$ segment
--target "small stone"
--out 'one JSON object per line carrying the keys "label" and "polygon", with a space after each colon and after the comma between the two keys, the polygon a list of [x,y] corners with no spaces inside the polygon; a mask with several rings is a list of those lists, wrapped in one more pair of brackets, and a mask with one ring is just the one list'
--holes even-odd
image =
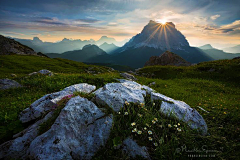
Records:
{"label": "small stone", "polygon": [[17,77],[17,75],[15,74],[11,74],[11,77]]}
{"label": "small stone", "polygon": [[146,159],[150,159],[150,157],[148,153],[147,148],[144,146],[142,146],[142,147],[138,145],[135,141],[128,137],[128,138],[123,141],[123,151],[125,151],[130,157],[135,158],[137,157],[135,156],[140,156]]}
{"label": "small stone", "polygon": [[28,74],[30,76],[37,75],[39,73],[37,72],[33,72]]}
{"label": "small stone", "polygon": [[53,76],[53,73],[51,71],[44,69],[37,72],[44,75]]}
{"label": "small stone", "polygon": [[147,86],[151,86],[150,87],[156,84],[156,82],[153,82],[151,83]]}
{"label": "small stone", "polygon": [[136,81],[137,79],[131,74],[124,72],[126,73],[120,73],[121,76],[127,79]]}
{"label": "small stone", "polygon": [[9,79],[5,78],[7,79],[0,79],[0,89],[3,90],[13,88],[17,88],[22,87],[19,83],[13,80]]}

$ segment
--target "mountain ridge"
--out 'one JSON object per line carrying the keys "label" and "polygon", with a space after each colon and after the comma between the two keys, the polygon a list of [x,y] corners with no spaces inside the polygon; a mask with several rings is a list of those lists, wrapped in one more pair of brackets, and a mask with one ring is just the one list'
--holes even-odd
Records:
{"label": "mountain ridge", "polygon": [[223,49],[224,51],[230,53],[240,53],[240,44],[232,47],[224,48]]}
{"label": "mountain ridge", "polygon": [[105,36],[103,36],[98,40],[96,40],[96,41],[92,39],[88,40],[74,39],[74,40],[66,38],[64,38],[60,41],[56,42],[44,42],[38,37],[33,37],[33,39],[24,39],[12,38],[19,42],[32,48],[37,52],[48,53],[63,53],[69,51],[77,50],[82,49],[82,47],[88,44],[92,44],[99,45],[99,46],[105,42],[112,43],[113,43],[116,45],[122,46],[126,41],[126,40],[121,41],[117,41],[113,38]]}
{"label": "mountain ridge", "polygon": [[197,48],[204,49],[216,49],[212,47],[211,44],[206,44]]}
{"label": "mountain ridge", "polygon": [[98,47],[100,48],[109,54],[113,53],[115,51],[119,48],[121,48],[117,46],[113,43],[110,44],[106,42],[105,42]]}
{"label": "mountain ridge", "polygon": [[51,58],[63,58],[76,61],[83,62],[88,62],[88,60],[94,57],[102,56],[103,55],[107,55],[107,53],[101,49],[96,45],[88,44],[89,45],[85,45],[81,50],[68,51],[61,54],[53,53],[47,53],[46,55],[50,57]]}

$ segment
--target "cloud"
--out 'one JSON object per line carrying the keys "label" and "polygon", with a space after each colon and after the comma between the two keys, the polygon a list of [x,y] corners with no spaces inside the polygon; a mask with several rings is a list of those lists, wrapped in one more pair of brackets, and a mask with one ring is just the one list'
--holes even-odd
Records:
{"label": "cloud", "polygon": [[25,34],[14,32],[5,32],[5,34],[10,35],[17,35],[17,36],[21,35],[21,36],[25,35]]}
{"label": "cloud", "polygon": [[240,27],[240,20],[237,20],[232,23],[225,25],[221,26],[221,28],[226,29],[239,29]]}
{"label": "cloud", "polygon": [[41,20],[48,20],[52,21],[53,19],[54,18],[46,17],[33,17],[34,19]]}
{"label": "cloud", "polygon": [[194,27],[199,28],[200,28],[204,30],[205,31],[206,31],[210,34],[221,34],[235,36],[239,36],[240,30],[240,20],[237,20],[229,24],[225,25],[217,26],[216,24],[215,26],[211,25],[197,25]]}
{"label": "cloud", "polygon": [[51,21],[37,20],[33,21],[33,22],[45,24],[54,25],[68,25],[66,24],[61,22]]}
{"label": "cloud", "polygon": [[221,16],[217,14],[218,15],[214,15],[210,17],[210,19],[215,20]]}
{"label": "cloud", "polygon": [[30,21],[35,23],[39,23],[49,25],[68,25],[66,23],[62,22],[60,22],[57,18],[43,17],[33,17],[35,16],[29,18],[32,19]]}
{"label": "cloud", "polygon": [[92,23],[100,22],[100,20],[94,19],[87,18],[83,19],[77,19],[74,21],[79,22]]}
{"label": "cloud", "polygon": [[225,25],[221,26],[219,29],[222,33],[226,33],[233,32],[232,35],[234,33],[235,34],[239,34],[240,32],[240,20],[237,20],[232,23]]}
{"label": "cloud", "polygon": [[118,26],[118,24],[114,22],[110,22],[109,24],[108,22],[108,26]]}

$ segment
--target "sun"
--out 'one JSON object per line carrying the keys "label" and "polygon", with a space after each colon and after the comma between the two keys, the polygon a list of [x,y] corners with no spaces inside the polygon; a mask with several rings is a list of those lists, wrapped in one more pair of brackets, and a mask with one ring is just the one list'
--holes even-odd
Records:
{"label": "sun", "polygon": [[167,20],[165,19],[158,19],[156,20],[159,24],[160,23],[164,25],[166,24]]}

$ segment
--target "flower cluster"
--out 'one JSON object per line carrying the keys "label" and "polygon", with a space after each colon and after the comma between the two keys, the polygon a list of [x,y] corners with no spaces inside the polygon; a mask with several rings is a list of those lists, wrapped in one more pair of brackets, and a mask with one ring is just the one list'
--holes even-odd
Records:
{"label": "flower cluster", "polygon": [[[175,124],[171,124],[171,123],[165,125],[164,122],[160,121],[157,117],[153,118],[146,123],[145,124],[144,126],[141,126],[148,114],[149,116],[149,113],[151,117],[150,109],[148,112],[148,110],[144,103],[140,103],[138,106],[141,112],[137,113],[135,112],[138,112],[138,110],[134,110],[137,111],[132,113],[132,112],[127,110],[119,112],[117,113],[119,114],[128,115],[131,113],[133,114],[136,113],[136,117],[136,121],[132,121],[130,124],[132,133],[134,136],[138,136],[140,138],[147,138],[150,143],[155,147],[156,147],[160,146],[158,145],[164,143],[164,138],[162,137],[159,138],[161,139],[158,139],[159,136],[157,132],[155,132],[158,127],[158,129],[166,127],[170,129],[170,131],[173,131],[173,129],[177,132],[181,132],[182,130],[180,127],[180,123]],[[131,104],[126,101],[125,102],[125,107]],[[152,107],[156,105],[155,103],[152,103]],[[167,139],[167,135],[163,135],[166,136]],[[130,110],[132,109],[130,108],[129,108]]]}

